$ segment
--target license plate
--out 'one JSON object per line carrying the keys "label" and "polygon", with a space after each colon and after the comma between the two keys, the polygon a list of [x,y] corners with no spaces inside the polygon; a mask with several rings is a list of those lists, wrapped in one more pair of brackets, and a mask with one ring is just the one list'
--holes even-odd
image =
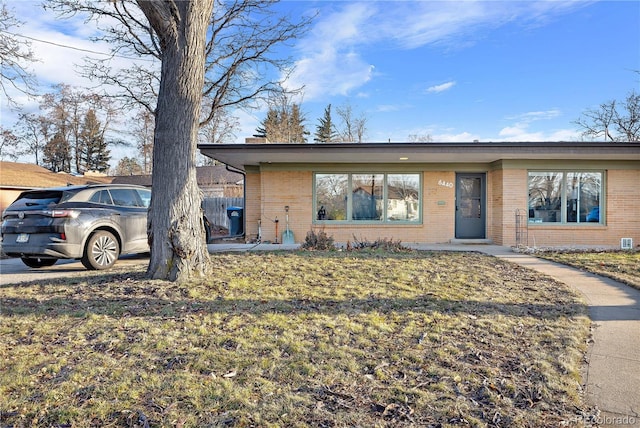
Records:
{"label": "license plate", "polygon": [[24,234],[19,234],[17,238],[16,239],[16,243],[25,243],[29,241],[29,234],[26,234],[22,233]]}

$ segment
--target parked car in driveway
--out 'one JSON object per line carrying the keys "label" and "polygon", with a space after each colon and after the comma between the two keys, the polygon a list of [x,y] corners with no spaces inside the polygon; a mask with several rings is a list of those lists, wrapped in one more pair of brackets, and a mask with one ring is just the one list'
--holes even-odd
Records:
{"label": "parked car in driveway", "polygon": [[[3,253],[10,257],[20,257],[27,266],[34,268],[52,266],[59,259],[79,259],[88,270],[105,269],[112,267],[120,255],[149,252],[147,236],[147,214],[152,192],[146,187],[127,185],[97,184],[43,189],[25,191],[3,212],[1,230],[2,240],[0,244]],[[208,242],[209,236],[209,222],[203,217]]]}

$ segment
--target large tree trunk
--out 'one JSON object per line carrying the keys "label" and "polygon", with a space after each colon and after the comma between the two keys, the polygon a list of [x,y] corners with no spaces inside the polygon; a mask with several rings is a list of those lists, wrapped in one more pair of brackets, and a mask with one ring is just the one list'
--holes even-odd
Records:
{"label": "large tree trunk", "polygon": [[148,220],[151,257],[147,273],[152,278],[182,281],[206,273],[209,260],[202,217],[202,196],[197,184],[195,166],[197,138],[202,93],[204,81],[206,31],[212,11],[213,0],[152,0],[148,1],[138,0],[139,5],[161,40],[163,57],[156,117],[153,156],[153,193]]}

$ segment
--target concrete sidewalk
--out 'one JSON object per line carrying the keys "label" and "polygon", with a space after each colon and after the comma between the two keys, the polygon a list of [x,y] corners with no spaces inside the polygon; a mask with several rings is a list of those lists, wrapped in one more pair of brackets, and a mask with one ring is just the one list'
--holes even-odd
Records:
{"label": "concrete sidewalk", "polygon": [[[488,254],[546,274],[582,293],[589,308],[589,314],[593,323],[592,340],[587,353],[587,364],[583,376],[586,404],[598,408],[600,413],[595,421],[590,421],[597,426],[608,427],[640,427],[640,291],[610,279],[585,272],[578,269],[544,260],[529,255],[512,252],[512,248],[494,245],[433,244],[435,245],[412,245],[414,249],[436,251],[476,251]],[[233,251],[290,250],[298,249],[300,245],[264,244],[209,244],[209,252]]]}
{"label": "concrete sidewalk", "polygon": [[581,270],[522,254],[514,253],[510,248],[493,246],[481,246],[477,250],[543,273],[576,289],[582,293],[589,307],[589,314],[593,324],[593,341],[589,347],[587,357],[588,365],[583,376],[587,404],[597,407],[601,413],[596,421],[599,426],[614,427],[640,427],[640,291],[610,279],[581,271]]}

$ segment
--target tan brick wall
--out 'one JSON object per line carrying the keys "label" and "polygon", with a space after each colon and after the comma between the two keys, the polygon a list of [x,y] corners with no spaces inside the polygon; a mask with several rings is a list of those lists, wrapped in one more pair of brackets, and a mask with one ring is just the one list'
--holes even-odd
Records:
{"label": "tan brick wall", "polygon": [[496,170],[494,171],[490,171],[487,175],[487,206],[486,213],[487,217],[486,232],[486,237],[498,245],[503,241],[502,225],[504,218],[503,211],[504,200],[502,196],[502,186],[503,170]]}
{"label": "tan brick wall", "polygon": [[261,208],[262,230],[262,240],[276,242],[276,224],[274,220],[278,219],[278,228],[277,241],[281,243],[282,233],[286,227],[286,217],[285,206],[289,206],[289,228],[293,231],[296,242],[303,242],[312,220],[312,171],[263,171],[261,179],[262,193]]}
{"label": "tan brick wall", "polygon": [[260,220],[261,204],[261,193],[262,189],[261,182],[261,174],[257,172],[247,172],[245,178],[245,205],[244,209],[245,223],[245,238],[248,242],[256,239],[258,235],[258,221]]}
{"label": "tan brick wall", "polygon": [[[632,237],[635,246],[640,243],[640,170],[610,170],[606,172],[605,193],[605,208],[606,224],[558,225],[528,224],[528,245],[540,247],[570,246],[596,246],[619,247],[621,238]],[[518,189],[522,181],[527,182],[527,170],[515,170],[510,172],[515,177],[511,180],[504,180],[510,188],[507,193],[512,199],[517,197]],[[505,240],[505,245],[511,245],[515,244],[515,240]],[[526,199],[520,204],[525,207],[527,203]],[[509,229],[512,225],[506,224],[505,229]],[[521,176],[516,180],[515,175]]]}
{"label": "tan brick wall", "polygon": [[488,175],[488,192],[487,196],[488,212],[487,237],[499,245],[516,245],[516,216],[517,210],[526,216],[528,207],[528,170],[516,169],[492,170]]}
{"label": "tan brick wall", "polygon": [[[281,242],[282,234],[286,227],[284,206],[289,206],[289,227],[293,231],[296,242],[303,242],[307,234],[312,228],[323,229],[321,225],[313,225],[313,173],[309,171],[262,171],[259,178],[247,173],[247,230],[250,235],[258,232],[253,232],[252,226],[260,218],[262,222],[262,241],[276,242],[275,222],[278,218],[278,242]],[[345,224],[341,225],[333,224],[324,225],[324,231],[337,242],[344,243],[354,240],[354,234],[357,239],[374,240],[380,238],[399,240],[407,243],[424,242],[447,242],[454,236],[455,190],[452,186],[455,181],[455,173],[450,171],[442,172],[426,172],[423,176],[423,223],[419,225]],[[262,196],[259,203],[259,215],[256,214],[256,201],[259,197],[258,192]],[[260,192],[249,190],[260,185]]]}
{"label": "tan brick wall", "polygon": [[[260,173],[247,173],[247,198],[245,214],[248,239],[256,237],[258,220],[262,222],[262,240],[275,242],[276,236],[274,219],[279,219],[277,241],[281,242],[282,233],[285,229],[285,205],[289,206],[290,228],[294,234],[296,242],[303,242],[307,232],[313,228],[313,173],[309,171],[288,171],[264,170]],[[610,170],[606,178],[606,225],[528,225],[528,245],[547,246],[597,245],[618,246],[622,237],[632,237],[635,245],[640,244],[640,170]],[[455,171],[424,171],[423,176],[423,222],[419,225],[350,224],[346,225],[328,224],[324,226],[325,232],[341,244],[356,239],[374,240],[378,238],[387,238],[409,243],[446,243],[455,236]],[[487,173],[487,238],[500,245],[516,245],[516,210],[521,210],[526,217],[528,206],[528,169],[498,169]]]}
{"label": "tan brick wall", "polygon": [[414,238],[411,242],[419,242],[442,243],[448,242],[455,237],[455,172],[451,171],[438,171],[434,172],[428,171],[423,174],[424,185],[423,190],[423,230],[420,236]]}

